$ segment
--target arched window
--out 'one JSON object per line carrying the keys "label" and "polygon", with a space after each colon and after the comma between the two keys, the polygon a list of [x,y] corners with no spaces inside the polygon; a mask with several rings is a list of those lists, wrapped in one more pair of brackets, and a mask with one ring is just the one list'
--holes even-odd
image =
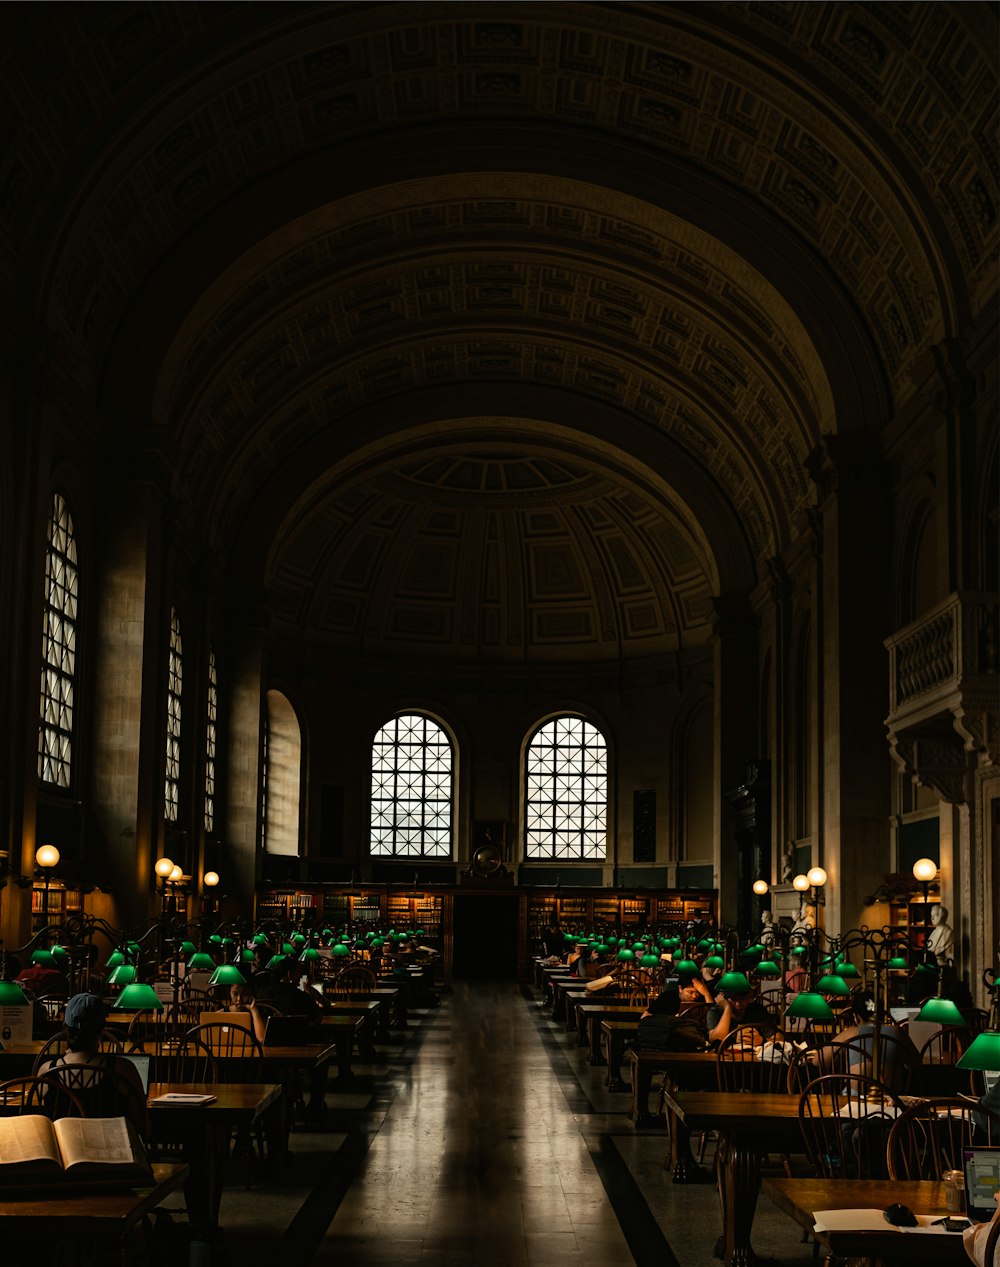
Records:
{"label": "arched window", "polygon": [[526,859],[603,860],[607,855],[607,745],[600,731],[584,719],[568,715],[555,718],[544,724],[533,735],[527,747],[525,778],[526,786],[525,849]]}
{"label": "arched window", "polygon": [[302,751],[300,726],[292,704],[280,691],[267,690],[262,747],[261,782],[261,826],[263,847],[268,853],[295,856],[300,853],[300,834],[299,830]]}
{"label": "arched window", "polygon": [[420,714],[406,713],[393,718],[376,733],[372,753],[372,795],[370,853],[379,856],[447,858],[452,857],[454,748],[446,732],[430,718]]}
{"label": "arched window", "polygon": [[79,575],[76,544],[72,517],[63,498],[57,493],[53,498],[45,560],[45,605],[43,627],[38,756],[38,777],[42,782],[69,789],[71,782],[76,673],[76,655]]}
{"label": "arched window", "polygon": [[207,833],[214,833],[215,827],[216,770],[218,702],[218,686],[215,653],[209,650],[206,707],[205,768],[204,801],[204,828]]}
{"label": "arched window", "polygon": [[181,765],[182,681],[182,644],[180,624],[175,610],[171,608],[168,656],[165,783],[164,814],[167,821],[174,822],[178,821]]}

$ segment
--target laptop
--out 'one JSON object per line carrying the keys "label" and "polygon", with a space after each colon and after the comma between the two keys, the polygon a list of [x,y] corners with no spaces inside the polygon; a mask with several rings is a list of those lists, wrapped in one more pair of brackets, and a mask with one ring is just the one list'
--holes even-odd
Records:
{"label": "laptop", "polygon": [[139,1075],[142,1085],[143,1092],[148,1093],[150,1073],[150,1066],[151,1056],[147,1054],[126,1054],[124,1055],[119,1055],[119,1059],[127,1061],[134,1065]]}
{"label": "laptop", "polygon": [[315,1025],[303,1016],[272,1016],[267,1019],[264,1040],[264,1047],[283,1046],[288,1047],[305,1045],[315,1041]]}
{"label": "laptop", "polygon": [[253,1020],[249,1013],[238,1011],[220,1011],[210,1012],[206,1011],[201,1013],[199,1017],[199,1025],[210,1024],[219,1024],[225,1026],[239,1028],[253,1032]]}
{"label": "laptop", "polygon": [[1000,1189],[1000,1146],[975,1146],[964,1150],[964,1161],[966,1204],[966,1211],[970,1220],[989,1223],[997,1209],[995,1195]]}

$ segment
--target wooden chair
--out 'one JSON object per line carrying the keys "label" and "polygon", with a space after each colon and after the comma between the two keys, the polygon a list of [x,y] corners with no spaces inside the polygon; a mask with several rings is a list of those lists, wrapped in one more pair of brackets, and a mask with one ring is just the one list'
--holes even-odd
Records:
{"label": "wooden chair", "polygon": [[989,1145],[1000,1144],[1000,1112],[978,1106],[962,1097],[948,1096],[925,1100],[913,1105],[900,1114],[889,1133],[887,1145],[888,1176],[891,1180],[938,1179],[948,1170],[964,1170],[963,1151],[974,1143]]}
{"label": "wooden chair", "polygon": [[707,1016],[712,1004],[703,1000],[681,1003],[679,1010],[679,1015],[683,1016],[685,1020],[694,1024],[703,1035],[707,1036]]}
{"label": "wooden chair", "polygon": [[61,1081],[44,1076],[24,1076],[0,1083],[0,1116],[42,1115],[52,1120],[63,1117],[86,1117],[83,1104],[74,1092]]}
{"label": "wooden chair", "polygon": [[920,1065],[918,1071],[920,1094],[932,1097],[952,1094],[960,1091],[969,1094],[973,1093],[974,1071],[956,1070],[955,1065],[972,1039],[970,1032],[965,1027],[943,1026],[924,1043],[920,1050]]}
{"label": "wooden chair", "polygon": [[65,1010],[69,996],[62,992],[47,992],[35,996],[35,1001],[43,1010],[48,1021],[63,1024]]}
{"label": "wooden chair", "polygon": [[[208,1022],[194,1027],[185,1038],[209,1050],[216,1062],[216,1081],[224,1083],[249,1083],[262,1081],[264,1053],[263,1048],[249,1028],[217,1022]],[[262,1126],[258,1125],[252,1133],[246,1126],[239,1127],[235,1133],[234,1155],[246,1158],[246,1187],[250,1189],[258,1162],[262,1162],[265,1144]]]}
{"label": "wooden chair", "polygon": [[786,1093],[789,1067],[786,1050],[782,1044],[771,1041],[754,1047],[752,1040],[759,1035],[754,1025],[742,1025],[732,1030],[720,1043],[716,1055],[716,1072],[720,1091],[775,1093]]}
{"label": "wooden chair", "polygon": [[51,1065],[43,1080],[60,1083],[77,1097],[83,1109],[83,1115],[89,1117],[127,1117],[145,1142],[149,1138],[149,1127],[146,1100],[140,1089],[117,1070],[95,1060],[90,1063],[62,1063]]}
{"label": "wooden chair", "polygon": [[[65,1053],[69,1048],[70,1035],[64,1028],[48,1039],[37,1054],[32,1069],[32,1074],[37,1074],[42,1065]],[[106,1027],[101,1033],[98,1039],[97,1051],[104,1053],[123,1053],[125,1049],[122,1035]]]}
{"label": "wooden chair", "polygon": [[895,1119],[903,1107],[901,1101],[883,1084],[865,1076],[832,1074],[813,1080],[802,1091],[799,1102],[799,1124],[810,1161],[820,1176],[829,1179],[858,1179],[886,1177],[886,1142]]}
{"label": "wooden chair", "polygon": [[376,976],[371,969],[360,966],[353,966],[339,971],[324,981],[324,993],[336,996],[345,996],[354,993],[369,993],[375,988]]}
{"label": "wooden chair", "polygon": [[218,1063],[210,1048],[198,1040],[186,1035],[182,1036],[163,1035],[149,1043],[145,1049],[150,1056],[150,1081],[160,1083],[213,1083],[218,1081]]}
{"label": "wooden chair", "polygon": [[217,1080],[225,1083],[252,1082],[262,1081],[264,1052],[261,1044],[248,1027],[210,1022],[193,1027],[185,1037],[206,1047],[217,1062]]}

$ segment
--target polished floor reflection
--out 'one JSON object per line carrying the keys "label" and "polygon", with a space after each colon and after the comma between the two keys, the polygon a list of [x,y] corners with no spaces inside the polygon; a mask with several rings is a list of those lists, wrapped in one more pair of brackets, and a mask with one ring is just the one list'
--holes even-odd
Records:
{"label": "polished floor reflection", "polygon": [[[662,1119],[639,1130],[629,1121],[629,1092],[608,1092],[603,1068],[589,1066],[587,1055],[541,1005],[538,993],[511,983],[468,983],[443,994],[439,1006],[413,1015],[409,1029],[381,1048],[376,1065],[358,1067],[359,1079],[349,1094],[332,1086],[327,1093],[328,1114],[320,1128],[296,1129],[291,1138],[292,1163],[281,1182],[244,1190],[242,1167],[230,1174],[221,1208],[229,1263],[247,1267],[412,1267],[417,1264],[460,1264],[475,1267],[719,1267],[712,1253],[719,1228],[719,1208],[714,1186],[674,1186],[663,1168],[668,1143]],[[812,1253],[796,1226],[761,1198],[754,1225],[754,1248],[787,1267],[814,1267]]]}

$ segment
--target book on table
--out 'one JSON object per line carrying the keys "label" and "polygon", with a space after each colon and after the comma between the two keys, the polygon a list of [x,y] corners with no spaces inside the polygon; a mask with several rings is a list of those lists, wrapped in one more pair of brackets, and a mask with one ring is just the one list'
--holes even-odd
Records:
{"label": "book on table", "polygon": [[112,1183],[124,1186],[141,1186],[153,1183],[152,1171],[141,1141],[132,1123],[123,1117],[107,1118],[63,1118],[52,1121],[38,1113],[0,1119],[0,1186],[21,1187],[69,1181],[85,1183]]}
{"label": "book on table", "polygon": [[215,1102],[217,1097],[213,1094],[188,1092],[167,1092],[149,1100],[150,1107],[161,1106],[197,1106],[210,1104]]}

